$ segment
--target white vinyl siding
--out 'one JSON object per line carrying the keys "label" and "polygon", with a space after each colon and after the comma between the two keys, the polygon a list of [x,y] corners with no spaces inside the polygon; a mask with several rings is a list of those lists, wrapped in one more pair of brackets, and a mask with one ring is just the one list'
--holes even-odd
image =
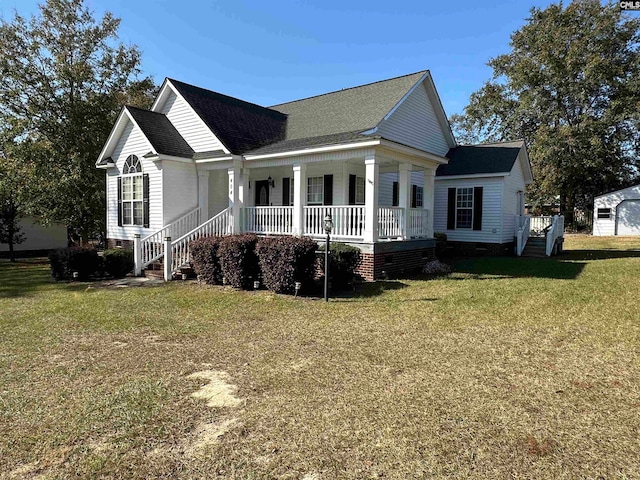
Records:
{"label": "white vinyl siding", "polygon": [[210,130],[204,124],[200,118],[191,108],[186,101],[171,91],[168,95],[167,99],[158,111],[165,114],[192,149],[197,152],[202,152],[223,149],[222,144]]}
{"label": "white vinyl siding", "polygon": [[[440,180],[436,177],[435,186],[434,211],[434,232],[444,232],[449,240],[456,241],[487,243],[502,243],[500,233],[502,214],[502,197],[503,177],[459,179],[448,179]],[[470,188],[483,186],[482,230],[464,229],[447,230],[448,188]]]}
{"label": "white vinyl siding", "polygon": [[[630,187],[594,198],[594,205],[593,236],[629,235],[636,234],[634,226],[640,225],[640,213],[637,208],[637,201],[640,200],[640,185]],[[604,208],[610,208],[611,213],[610,218],[597,218],[598,209]]]}
{"label": "white vinyl siding", "polygon": [[437,117],[431,100],[423,83],[417,86],[414,90],[391,115],[388,119],[380,123],[377,133],[387,139],[442,156],[446,154],[450,148]]}
{"label": "white vinyl siding", "polygon": [[196,167],[192,164],[182,162],[162,160],[163,177],[164,205],[163,212],[165,225],[169,223],[198,207],[198,193],[197,189],[198,181]]}
{"label": "white vinyl siding", "polygon": [[[107,170],[107,238],[133,240],[133,235],[137,233],[143,236],[149,235],[163,227],[162,196],[162,170],[153,162],[142,156],[150,151],[151,147],[141,131],[130,122],[128,122],[121,135],[115,148],[111,155],[114,160],[116,167]],[[139,225],[118,227],[118,180],[128,155],[136,155],[142,163],[143,174],[149,174],[149,229]]]}
{"label": "white vinyl siding", "polygon": [[515,229],[515,220],[516,216],[521,214],[518,210],[518,192],[525,192],[526,186],[522,168],[520,160],[522,155],[524,155],[524,150],[521,150],[518,157],[515,162],[509,175],[504,177],[503,214],[503,225],[502,240],[504,243],[513,241],[516,234]]}
{"label": "white vinyl siding", "polygon": [[[393,172],[391,173],[386,173],[380,174],[378,200],[379,206],[384,207],[391,207],[393,199],[393,183],[398,182],[399,174]],[[423,189],[423,195],[424,193],[424,171],[411,171],[411,184],[419,187]]]}

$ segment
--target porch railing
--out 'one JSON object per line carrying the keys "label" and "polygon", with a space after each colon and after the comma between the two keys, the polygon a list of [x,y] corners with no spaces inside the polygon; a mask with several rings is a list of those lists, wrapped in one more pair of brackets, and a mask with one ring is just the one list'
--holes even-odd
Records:
{"label": "porch railing", "polygon": [[327,214],[331,215],[333,223],[333,228],[332,235],[338,237],[344,237],[361,238],[364,236],[365,206],[304,206],[305,230],[305,234],[313,236],[321,236],[325,235],[324,228],[324,219]]}
{"label": "porch railing", "polygon": [[171,272],[174,272],[181,267],[189,263],[190,255],[189,247],[191,242],[199,238],[217,235],[227,235],[230,231],[230,223],[231,217],[229,207],[210,219],[175,240],[171,241],[171,248],[165,260],[165,265],[171,265]]}
{"label": "porch railing", "polygon": [[546,234],[546,255],[551,256],[556,249],[556,244],[558,238],[564,237],[564,215],[556,215],[552,217],[552,223],[550,228]]}
{"label": "porch railing", "polygon": [[407,237],[411,238],[426,237],[430,235],[430,210],[421,208],[408,208],[407,231]]}
{"label": "porch railing", "polygon": [[386,238],[400,238],[404,235],[405,225],[405,217],[403,208],[395,207],[380,207],[378,210],[378,220],[379,238],[385,239]]}
{"label": "porch railing", "polygon": [[551,226],[553,220],[553,216],[535,216],[531,217],[530,224],[530,231],[537,233],[542,233],[547,227]]}
{"label": "porch railing", "polygon": [[293,207],[287,206],[260,206],[256,207],[245,207],[243,210],[243,231],[247,232],[269,234],[292,234],[293,230]]}
{"label": "porch railing", "polygon": [[530,234],[532,217],[528,216],[516,216],[516,255],[521,256],[526,246]]}
{"label": "porch railing", "polygon": [[164,248],[163,239],[166,237],[176,238],[181,236],[198,226],[200,222],[201,208],[197,207],[159,230],[145,237],[140,239],[140,253],[139,251],[140,264],[135,266],[136,270],[136,274],[140,274],[142,269],[160,258],[164,255]]}

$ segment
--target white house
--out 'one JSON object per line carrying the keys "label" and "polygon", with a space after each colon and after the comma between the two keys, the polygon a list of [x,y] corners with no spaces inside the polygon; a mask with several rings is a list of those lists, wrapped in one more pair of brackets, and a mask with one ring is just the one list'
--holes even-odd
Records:
{"label": "white house", "polygon": [[593,236],[605,236],[618,235],[623,236],[640,235],[640,185],[635,185],[630,187],[598,196],[594,200],[594,209],[593,232]]}
{"label": "white house", "polygon": [[[323,219],[330,213],[334,226],[332,237],[358,246],[364,255],[360,273],[368,280],[419,265],[434,256],[434,216],[437,230],[474,242],[514,242],[515,202],[532,176],[522,143],[496,147],[458,147],[455,141],[429,71],[421,72],[269,107],[263,107],[171,79],[166,79],[150,111],[129,107],[123,108],[96,164],[107,173],[107,233],[109,246],[136,244],[136,270],[170,255],[172,262],[165,262],[165,277],[188,261],[188,241],[203,235],[242,232],[323,237]],[[460,196],[456,223],[451,232],[438,222],[447,216],[447,197],[434,203],[434,193],[456,177]],[[471,203],[471,225],[466,220],[466,184],[476,188]],[[474,163],[474,154],[486,168],[455,171],[456,164]],[[441,165],[455,169],[441,176]],[[498,200],[492,184],[500,182]],[[511,155],[508,172],[503,157]]]}

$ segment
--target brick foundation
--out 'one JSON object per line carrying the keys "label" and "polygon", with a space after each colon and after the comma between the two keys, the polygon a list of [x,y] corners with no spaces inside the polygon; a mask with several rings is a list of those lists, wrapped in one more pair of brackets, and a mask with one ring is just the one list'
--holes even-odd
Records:
{"label": "brick foundation", "polygon": [[109,238],[106,242],[106,248],[110,249],[117,248],[133,248],[133,240],[115,239]]}
{"label": "brick foundation", "polygon": [[373,281],[377,279],[402,276],[402,275],[418,271],[429,261],[435,259],[435,240],[410,240],[399,242],[378,242],[374,244],[365,244],[349,243],[360,249],[362,261],[355,272],[367,281]]}
{"label": "brick foundation", "polygon": [[376,279],[395,277],[401,276],[405,274],[418,272],[427,262],[435,259],[435,247],[428,247],[419,249],[388,253],[380,253],[374,254],[366,253],[362,253],[362,260],[360,265],[356,271],[365,281],[372,281]]}

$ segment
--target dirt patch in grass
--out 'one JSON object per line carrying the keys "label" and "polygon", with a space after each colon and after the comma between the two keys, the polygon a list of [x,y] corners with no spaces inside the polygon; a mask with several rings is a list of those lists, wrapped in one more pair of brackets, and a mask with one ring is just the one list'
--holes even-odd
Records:
{"label": "dirt patch in grass", "polygon": [[209,370],[194,372],[186,378],[197,379],[206,381],[199,390],[190,395],[194,398],[205,400],[208,407],[236,407],[241,405],[242,401],[234,395],[238,387],[229,383],[229,376],[226,372]]}

